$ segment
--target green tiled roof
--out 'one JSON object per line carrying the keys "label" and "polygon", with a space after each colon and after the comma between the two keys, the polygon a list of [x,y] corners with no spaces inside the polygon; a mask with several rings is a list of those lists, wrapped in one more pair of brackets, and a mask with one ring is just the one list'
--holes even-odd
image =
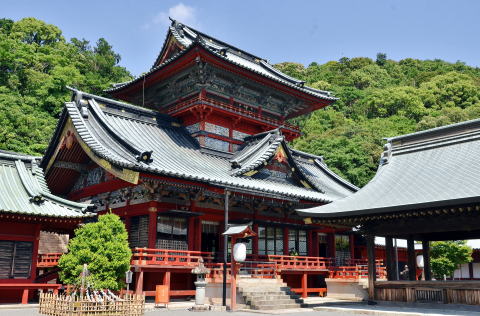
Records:
{"label": "green tiled roof", "polygon": [[12,152],[0,151],[0,212],[39,216],[70,218],[76,218],[90,216],[85,211],[89,205],[69,201],[54,195],[50,193],[45,181],[42,169],[37,164],[42,157],[30,156]]}

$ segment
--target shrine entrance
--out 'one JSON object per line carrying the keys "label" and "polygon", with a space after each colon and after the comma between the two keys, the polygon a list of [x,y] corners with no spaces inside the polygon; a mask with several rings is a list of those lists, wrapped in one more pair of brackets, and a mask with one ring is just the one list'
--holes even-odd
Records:
{"label": "shrine entrance", "polygon": [[201,252],[210,252],[216,254],[219,250],[220,243],[219,242],[219,222],[207,221],[202,221],[201,247]]}

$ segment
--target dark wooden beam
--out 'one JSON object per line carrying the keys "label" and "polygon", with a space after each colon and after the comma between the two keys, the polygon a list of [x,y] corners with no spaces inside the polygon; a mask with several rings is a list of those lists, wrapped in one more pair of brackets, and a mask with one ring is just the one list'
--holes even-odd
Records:
{"label": "dark wooden beam", "polygon": [[422,240],[422,248],[424,263],[424,276],[427,281],[431,280],[431,276],[430,259],[430,245],[428,240]]}
{"label": "dark wooden beam", "polygon": [[387,237],[385,238],[386,244],[385,242],[386,250],[386,260],[387,278],[390,282],[391,281],[396,279],[396,275],[394,270],[393,255],[393,241],[392,237]]}
{"label": "dark wooden beam", "polygon": [[407,239],[407,255],[409,275],[409,280],[414,281],[416,280],[416,259],[414,245],[414,241],[413,236],[409,236]]}
{"label": "dark wooden beam", "polygon": [[374,235],[366,235],[367,247],[368,269],[368,288],[369,298],[372,300],[376,299],[375,298],[375,291],[374,286],[376,279],[376,269],[375,254],[375,250]]}
{"label": "dark wooden beam", "polygon": [[88,170],[88,166],[85,164],[76,163],[67,161],[56,161],[53,165],[54,168],[58,168],[72,170],[81,173],[87,172]]}

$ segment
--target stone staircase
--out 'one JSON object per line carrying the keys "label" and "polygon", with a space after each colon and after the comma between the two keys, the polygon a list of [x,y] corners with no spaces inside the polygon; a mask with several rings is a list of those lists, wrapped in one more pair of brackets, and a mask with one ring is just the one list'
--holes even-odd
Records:
{"label": "stone staircase", "polygon": [[237,281],[237,288],[239,292],[243,297],[246,303],[251,309],[258,310],[269,310],[288,309],[301,308],[299,296],[291,292],[289,287],[281,280],[277,279],[270,279],[250,278],[240,277]]}

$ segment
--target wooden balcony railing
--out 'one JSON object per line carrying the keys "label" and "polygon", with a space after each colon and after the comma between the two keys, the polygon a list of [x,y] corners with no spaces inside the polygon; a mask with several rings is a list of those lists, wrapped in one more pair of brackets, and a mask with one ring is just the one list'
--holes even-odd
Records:
{"label": "wooden balcony railing", "polygon": [[278,270],[328,270],[333,262],[333,258],[316,257],[298,256],[276,255],[267,255],[268,261],[275,262]]}
{"label": "wooden balcony railing", "polygon": [[37,267],[38,268],[45,268],[54,267],[58,265],[58,262],[63,253],[47,253],[45,254],[38,254]]}
{"label": "wooden balcony railing", "polygon": [[167,106],[168,110],[167,111],[168,114],[172,114],[190,107],[192,103],[202,101],[206,102],[216,107],[224,109],[233,112],[245,115],[246,116],[258,119],[270,124],[277,126],[283,126],[286,128],[296,132],[300,132],[299,127],[295,125],[289,123],[284,120],[279,120],[257,113],[229,104],[210,98],[206,96],[201,96],[197,95],[189,98],[185,100]]}
{"label": "wooden balcony railing", "polygon": [[194,267],[198,265],[200,258],[203,258],[205,263],[212,262],[213,260],[213,254],[209,252],[178,250],[161,249],[141,248],[134,248],[132,256],[132,265],[153,265],[176,266]]}

